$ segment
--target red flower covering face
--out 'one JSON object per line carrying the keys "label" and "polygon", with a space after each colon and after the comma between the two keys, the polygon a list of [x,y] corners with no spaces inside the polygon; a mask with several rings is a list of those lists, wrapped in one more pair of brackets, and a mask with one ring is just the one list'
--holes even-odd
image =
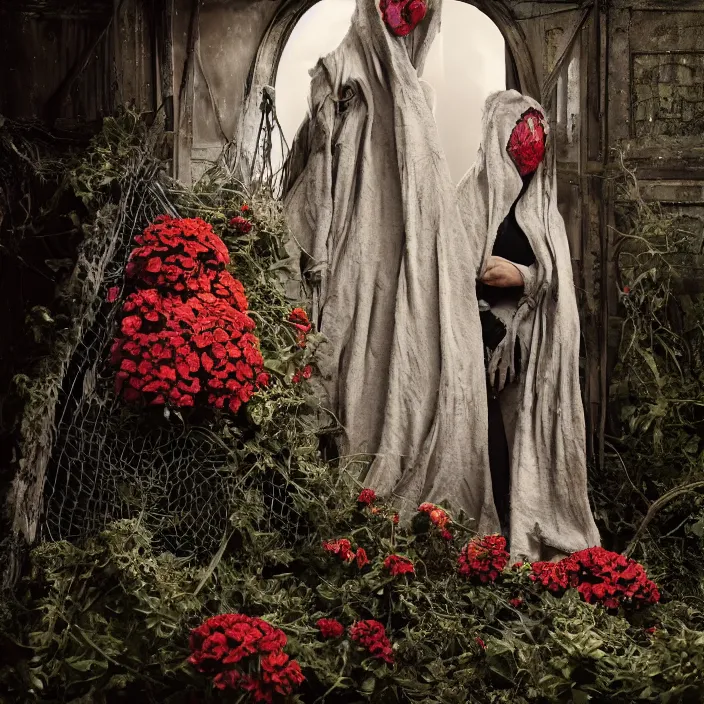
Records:
{"label": "red flower covering face", "polygon": [[427,10],[427,6],[425,0],[381,0],[379,7],[385,22],[393,34],[401,37],[406,36],[412,32],[415,28],[425,17]]}
{"label": "red flower covering face", "polygon": [[513,130],[507,146],[507,150],[521,176],[523,177],[535,172],[544,158],[546,133],[544,117],[538,110],[531,108],[521,116]]}

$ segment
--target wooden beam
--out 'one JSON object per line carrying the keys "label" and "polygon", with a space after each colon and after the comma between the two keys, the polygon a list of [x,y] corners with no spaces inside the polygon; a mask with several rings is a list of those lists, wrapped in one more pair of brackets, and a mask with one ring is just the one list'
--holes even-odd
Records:
{"label": "wooden beam", "polygon": [[590,0],[583,8],[578,19],[573,26],[566,40],[558,54],[558,57],[553,68],[548,76],[543,83],[541,90],[541,103],[545,108],[551,103],[554,89],[565,62],[569,56],[578,36],[581,30],[591,13],[594,7],[594,0]]}
{"label": "wooden beam", "polygon": [[178,135],[175,158],[176,164],[175,172],[176,178],[185,185],[191,185],[192,180],[191,167],[191,153],[193,145],[193,122],[195,91],[195,72],[197,47],[200,37],[200,10],[201,0],[192,0],[185,62],[178,99]]}
{"label": "wooden beam", "polygon": [[[72,89],[83,73],[93,58],[98,47],[105,38],[113,22],[113,13],[106,17],[104,26],[91,42],[87,45],[76,61],[68,74],[47,101],[43,110],[43,116],[52,127],[60,113],[63,106],[69,96]],[[123,1],[119,1],[118,13]]]}
{"label": "wooden beam", "polygon": [[174,116],[174,75],[173,52],[173,32],[174,0],[160,0],[160,5],[158,17],[160,56],[161,99],[165,115],[164,126],[165,132],[173,132],[175,127]]}

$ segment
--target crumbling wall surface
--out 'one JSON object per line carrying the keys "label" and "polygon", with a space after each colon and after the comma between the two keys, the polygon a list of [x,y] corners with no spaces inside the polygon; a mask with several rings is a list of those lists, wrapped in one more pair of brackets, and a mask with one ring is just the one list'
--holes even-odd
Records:
{"label": "crumbling wall surface", "polygon": [[[619,153],[623,153],[629,165],[637,173],[642,196],[648,201],[659,203],[666,213],[676,214],[683,230],[692,233],[694,241],[704,242],[704,3],[699,0],[612,0],[608,9],[608,46],[605,59],[608,63],[608,85],[606,119],[610,166],[615,167]],[[613,229],[615,209],[620,205],[612,193],[605,219],[604,246],[607,250],[609,280],[615,280],[612,257],[618,236]],[[607,291],[606,303],[612,331],[618,328],[618,290],[612,285]],[[691,253],[691,265],[704,271],[704,248]],[[701,278],[690,276],[684,283],[689,292],[696,293],[702,290]],[[608,345],[610,361],[615,360],[617,337],[612,335]]]}
{"label": "crumbling wall surface", "polygon": [[278,0],[203,0],[199,3],[192,0],[174,0],[174,84],[182,106],[181,114],[187,118],[180,123],[178,148],[187,152],[180,154],[178,176],[185,183],[196,177],[221,153],[224,146],[235,139],[245,96],[248,77],[262,37],[279,4]]}

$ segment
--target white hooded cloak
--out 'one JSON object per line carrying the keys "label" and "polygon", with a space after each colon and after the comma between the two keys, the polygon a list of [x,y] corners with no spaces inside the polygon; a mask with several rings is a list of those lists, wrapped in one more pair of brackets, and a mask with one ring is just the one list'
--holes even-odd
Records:
{"label": "white hooded cloak", "polygon": [[[489,361],[489,377],[499,377],[500,399],[509,444],[510,470],[510,539],[512,559],[544,559],[556,552],[569,553],[599,544],[599,536],[588,501],[584,415],[579,380],[579,351],[580,329],[569,248],[564,223],[557,206],[556,168],[549,133],[546,153],[516,209],[516,219],[526,235],[537,260],[532,267],[520,267],[526,282],[521,300],[491,309],[506,326],[507,333]],[[458,186],[459,200],[464,223],[483,273],[493,248],[499,227],[521,191],[524,182],[506,149],[512,132],[522,115],[532,107],[545,115],[542,106],[513,90],[493,94],[487,101],[483,118],[482,139],[476,162]],[[517,338],[522,349],[519,380],[505,384],[514,377],[514,352]]]}
{"label": "white hooded cloak", "polygon": [[458,209],[456,192],[441,146],[426,92],[417,76],[440,24],[441,0],[429,0],[427,16],[407,38],[395,37],[384,24],[375,0],[358,0],[350,29],[340,46],[313,68],[309,115],[296,136],[288,164],[285,211],[302,263],[302,282],[312,301],[312,318],[327,341],[320,350],[319,365],[330,406],[344,427],[340,455],[371,455],[373,459],[364,484],[393,499],[406,519],[421,501],[446,502],[465,511],[481,534],[499,530],[488,465],[486,392],[482,340],[475,286],[479,252],[469,241]]}

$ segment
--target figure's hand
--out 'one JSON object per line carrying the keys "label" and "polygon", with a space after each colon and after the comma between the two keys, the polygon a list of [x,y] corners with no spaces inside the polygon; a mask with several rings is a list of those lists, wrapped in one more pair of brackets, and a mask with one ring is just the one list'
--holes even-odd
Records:
{"label": "figure's hand", "polygon": [[495,287],[522,287],[524,283],[523,277],[519,269],[510,261],[501,257],[491,256],[481,280],[484,284]]}

